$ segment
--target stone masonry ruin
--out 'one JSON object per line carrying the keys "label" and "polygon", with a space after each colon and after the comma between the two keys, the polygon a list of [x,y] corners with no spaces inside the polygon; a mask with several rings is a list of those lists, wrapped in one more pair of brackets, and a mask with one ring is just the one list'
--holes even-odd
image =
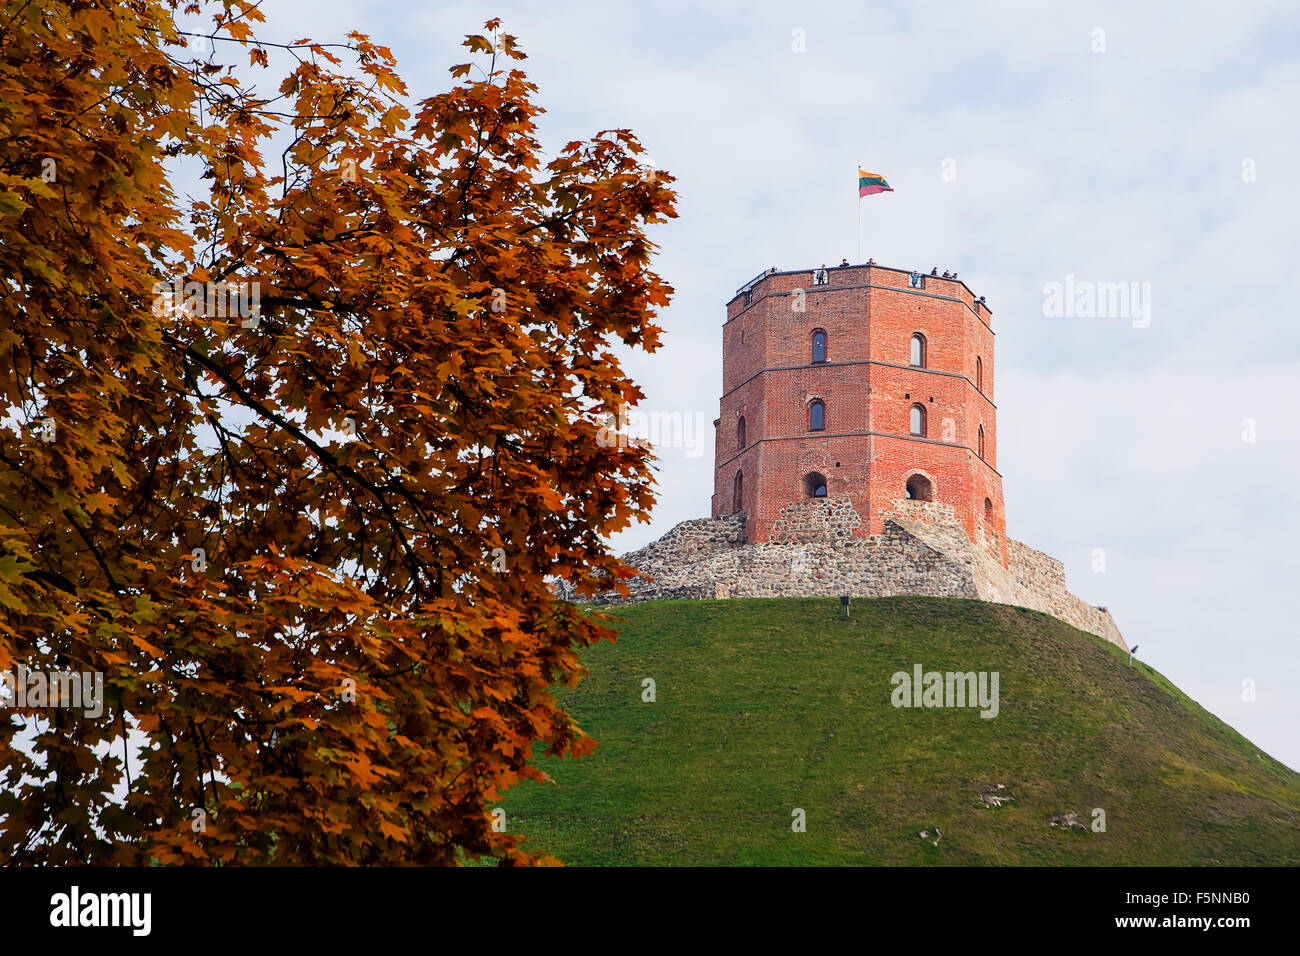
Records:
{"label": "stone masonry ruin", "polygon": [[1062,563],[1015,540],[1007,540],[1008,565],[1004,567],[987,549],[973,545],[956,518],[931,502],[898,499],[880,534],[858,537],[852,535],[860,520],[848,499],[824,498],[786,508],[770,542],[748,543],[744,514],[683,521],[658,540],[622,559],[652,579],[630,578],[627,599],[607,591],[595,600],[607,604],[654,600],[849,595],[856,598],[907,595],[966,598],[1023,607],[1043,612],[1127,650],[1127,645],[1106,609],[1086,603],[1068,592]]}

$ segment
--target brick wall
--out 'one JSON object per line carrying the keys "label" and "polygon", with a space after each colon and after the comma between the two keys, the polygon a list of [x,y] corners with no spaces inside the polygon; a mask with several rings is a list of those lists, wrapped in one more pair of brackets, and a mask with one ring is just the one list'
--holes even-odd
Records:
{"label": "brick wall", "polygon": [[[788,533],[786,508],[807,498],[804,478],[813,471],[826,477],[828,495],[847,499],[861,520],[852,533],[858,538],[882,533],[884,517],[904,493],[906,478],[918,470],[930,475],[935,500],[948,504],[970,540],[1006,564],[1004,511],[1000,476],[996,471],[993,339],[990,311],[959,281],[925,276],[923,290],[909,289],[907,271],[871,266],[828,268],[826,285],[815,285],[813,271],[769,273],[729,303],[723,337],[723,389],[716,435],[713,517],[743,513],[749,539],[760,543]],[[926,437],[916,439],[909,433],[912,404],[926,409]],[[926,368],[910,367],[912,334],[926,337]],[[827,335],[826,363],[812,363],[812,335],[819,330]],[[810,431],[809,408],[815,400],[825,404],[824,429]],[[738,504],[734,492],[737,472],[742,474],[743,496]],[[740,448],[737,424],[745,419],[745,448]],[[983,427],[983,459],[978,455]]]}

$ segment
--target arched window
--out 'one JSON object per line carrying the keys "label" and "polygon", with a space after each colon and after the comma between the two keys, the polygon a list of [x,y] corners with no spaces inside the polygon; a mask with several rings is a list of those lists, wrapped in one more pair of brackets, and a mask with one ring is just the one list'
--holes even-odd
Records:
{"label": "arched window", "polygon": [[917,404],[911,405],[910,418],[910,432],[912,436],[926,437],[926,411],[923,405]]}
{"label": "arched window", "polygon": [[743,508],[743,472],[738,471],[735,476],[733,486],[733,513],[738,514],[742,512]]}
{"label": "arched window", "polygon": [[911,500],[932,501],[932,484],[924,475],[914,474],[908,478],[905,485],[906,497]]}
{"label": "arched window", "polygon": [[993,520],[993,506],[991,500],[988,498],[984,498],[984,516],[986,524],[991,524]]}
{"label": "arched window", "polygon": [[911,346],[910,365],[917,367],[926,367],[926,342],[924,337],[919,333],[914,333],[911,339]]}
{"label": "arched window", "polygon": [[827,496],[827,486],[825,477],[819,473],[809,473],[804,480],[805,492],[808,497],[819,498],[823,498]]}
{"label": "arched window", "polygon": [[977,356],[976,367],[976,386],[979,391],[983,392],[982,375],[982,359]]}
{"label": "arched window", "polygon": [[819,430],[824,430],[824,416],[825,412],[824,403],[820,400],[814,400],[809,407],[809,429],[814,431]]}
{"label": "arched window", "polygon": [[812,363],[822,363],[826,362],[826,354],[827,336],[825,332],[821,330],[813,331],[812,338]]}
{"label": "arched window", "polygon": [[738,419],[737,429],[738,447],[743,450],[746,446],[746,423],[743,416]]}
{"label": "arched window", "polygon": [[977,433],[977,453],[980,458],[984,460],[985,452],[984,431],[982,425],[979,425]]}

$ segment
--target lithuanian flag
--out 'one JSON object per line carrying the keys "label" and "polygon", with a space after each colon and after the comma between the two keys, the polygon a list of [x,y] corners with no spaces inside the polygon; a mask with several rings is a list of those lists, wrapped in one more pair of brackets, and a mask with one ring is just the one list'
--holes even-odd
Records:
{"label": "lithuanian flag", "polygon": [[859,168],[859,198],[873,194],[893,190],[882,176],[867,172]]}

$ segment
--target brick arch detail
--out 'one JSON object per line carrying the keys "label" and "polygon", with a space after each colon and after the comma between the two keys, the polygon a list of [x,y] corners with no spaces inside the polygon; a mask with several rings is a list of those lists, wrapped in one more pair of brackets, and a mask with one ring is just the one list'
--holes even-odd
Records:
{"label": "brick arch detail", "polygon": [[810,449],[801,452],[796,460],[795,486],[802,497],[804,490],[804,481],[807,475],[814,473],[818,473],[824,476],[826,480],[828,498],[835,497],[834,490],[837,476],[833,467],[834,459],[830,453],[822,449]]}
{"label": "brick arch detail", "polygon": [[900,496],[905,496],[906,484],[911,477],[918,475],[925,478],[930,483],[932,499],[938,502],[939,498],[939,484],[935,478],[929,473],[923,469],[914,467],[906,471],[902,476],[900,489],[899,487]]}

